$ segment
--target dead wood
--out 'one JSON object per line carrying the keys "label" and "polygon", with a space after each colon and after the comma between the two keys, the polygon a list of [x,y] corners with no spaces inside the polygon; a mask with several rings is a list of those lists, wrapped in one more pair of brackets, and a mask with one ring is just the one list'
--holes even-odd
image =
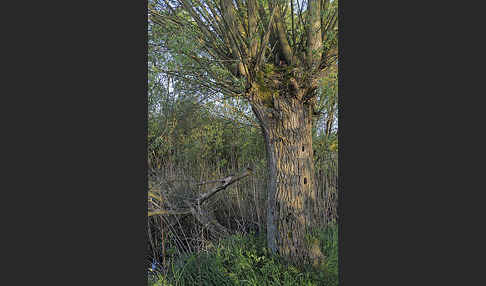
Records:
{"label": "dead wood", "polygon": [[[148,194],[149,196],[149,207],[148,216],[161,215],[171,215],[192,214],[203,226],[208,228],[213,234],[219,237],[231,233],[228,229],[220,224],[215,218],[213,212],[206,209],[204,202],[219,192],[225,189],[229,186],[246,177],[252,174],[252,168],[247,168],[237,176],[231,175],[221,179],[212,181],[208,181],[197,184],[200,185],[210,183],[221,183],[221,184],[195,198],[189,199],[185,199],[184,204],[188,207],[184,209],[176,209],[171,206],[175,205],[164,199],[160,190],[151,189]],[[162,208],[164,204],[168,205],[171,209],[164,209]],[[159,200],[158,204],[155,200]]]}

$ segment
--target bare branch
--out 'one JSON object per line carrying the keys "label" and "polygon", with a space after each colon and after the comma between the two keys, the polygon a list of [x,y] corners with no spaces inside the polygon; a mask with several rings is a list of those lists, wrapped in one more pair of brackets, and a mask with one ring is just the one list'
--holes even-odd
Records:
{"label": "bare branch", "polygon": [[279,5],[275,4],[273,8],[276,12],[276,24],[277,36],[279,41],[281,50],[286,61],[289,65],[296,64],[293,60],[293,54],[292,49],[288,41],[286,33],[284,18],[280,13]]}
{"label": "bare branch", "polygon": [[[223,183],[193,200],[184,200],[184,202],[188,207],[188,209],[170,210],[161,209],[157,210],[148,210],[148,216],[161,215],[169,215],[192,214],[198,221],[217,235],[230,233],[227,229],[217,222],[213,215],[202,207],[202,204],[217,193],[238,181],[252,174],[252,169],[248,168],[237,176],[229,176],[225,178],[213,181]],[[149,196],[162,201],[162,196],[157,196],[154,191],[149,191]],[[200,185],[204,183],[210,183],[208,182],[203,182],[198,184]],[[166,203],[170,206],[169,202]]]}
{"label": "bare branch", "polygon": [[260,50],[257,56],[256,62],[258,67],[259,66],[260,66],[265,58],[265,50],[269,40],[270,34],[272,29],[271,28],[273,23],[276,10],[275,8],[273,9],[269,20],[267,29],[260,46]]}
{"label": "bare branch", "polygon": [[321,7],[320,3],[316,0],[308,0],[307,16],[308,18],[307,43],[306,63],[309,68],[313,69],[319,64],[321,57],[322,39],[320,31],[321,25],[320,15]]}
{"label": "bare branch", "polygon": [[189,210],[157,210],[153,211],[149,211],[148,213],[148,217],[154,216],[157,215],[176,215],[189,214],[192,212]]}
{"label": "bare branch", "polygon": [[204,194],[202,194],[198,199],[197,197],[196,201],[199,205],[220,191],[225,189],[230,185],[250,175],[251,175],[252,171],[250,168],[248,168],[238,176],[229,176],[220,180],[224,183],[223,184],[219,186],[214,188],[210,191]]}

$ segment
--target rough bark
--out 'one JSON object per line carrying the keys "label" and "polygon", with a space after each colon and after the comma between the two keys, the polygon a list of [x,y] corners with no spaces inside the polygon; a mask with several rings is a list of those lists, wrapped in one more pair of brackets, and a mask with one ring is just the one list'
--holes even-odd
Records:
{"label": "rough bark", "polygon": [[252,104],[253,110],[259,120],[265,137],[269,174],[267,224],[267,241],[269,249],[292,261],[316,265],[321,263],[323,256],[311,235],[314,224],[319,217],[319,212],[316,194],[312,144],[312,130],[311,109],[307,104],[293,96],[289,96],[283,93],[273,97],[273,107],[256,102]]}

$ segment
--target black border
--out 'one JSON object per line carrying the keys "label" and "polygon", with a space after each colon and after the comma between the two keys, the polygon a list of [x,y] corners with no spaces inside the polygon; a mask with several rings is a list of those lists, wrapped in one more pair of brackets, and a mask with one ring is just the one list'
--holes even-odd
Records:
{"label": "black border", "polygon": [[[11,180],[10,186],[0,188],[15,198],[2,200],[2,209],[10,207],[8,219],[12,228],[2,228],[5,237],[13,237],[7,244],[11,254],[1,253],[11,266],[3,272],[6,276],[12,275],[13,284],[82,285],[146,285],[146,246],[145,227],[147,222],[146,201],[147,174],[146,165],[147,103],[147,1],[81,1],[74,5],[47,3],[11,3],[19,6],[3,10],[12,17],[9,31],[16,38],[4,38],[13,48],[5,54],[12,61],[10,74],[19,75],[19,79],[8,92],[2,92],[3,99],[18,100],[18,108],[3,120],[15,133],[2,135],[11,139],[10,157],[12,175],[1,175]],[[11,109],[12,105],[3,101],[4,109]],[[8,77],[5,82],[12,83]]]}

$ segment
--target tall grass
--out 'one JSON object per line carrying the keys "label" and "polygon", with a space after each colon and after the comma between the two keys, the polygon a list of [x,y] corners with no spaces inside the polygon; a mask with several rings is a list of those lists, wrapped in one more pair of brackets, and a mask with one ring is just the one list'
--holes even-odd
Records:
{"label": "tall grass", "polygon": [[337,228],[335,224],[317,232],[321,248],[326,257],[324,264],[318,269],[307,266],[300,266],[289,264],[276,255],[271,255],[265,246],[265,235],[243,235],[239,234],[231,236],[219,242],[207,251],[180,257],[174,260],[167,272],[154,279],[149,280],[149,286],[222,285],[253,285],[257,286],[264,285],[327,285],[331,286],[338,285],[338,271]]}
{"label": "tall grass", "polygon": [[[252,231],[261,233],[265,233],[266,221],[266,179],[268,174],[263,164],[255,164],[252,176],[246,178],[225,190],[215,195],[208,203],[207,209],[211,210],[219,223],[235,233],[246,234]],[[149,256],[147,261],[151,262],[154,258],[160,263],[167,267],[166,261],[174,256],[188,255],[206,250],[209,244],[215,242],[215,237],[190,215],[151,217],[148,222],[147,229],[149,239],[148,250]],[[163,189],[169,200],[178,207],[184,208],[183,199],[197,196],[212,186],[197,185],[197,182],[212,180],[224,177],[229,174],[236,173],[237,168],[225,170],[208,166],[199,169],[192,166],[166,164],[151,180],[149,184],[153,187]],[[316,174],[319,201],[322,202],[323,226],[337,222],[337,180],[336,163],[331,158],[319,167]]]}

